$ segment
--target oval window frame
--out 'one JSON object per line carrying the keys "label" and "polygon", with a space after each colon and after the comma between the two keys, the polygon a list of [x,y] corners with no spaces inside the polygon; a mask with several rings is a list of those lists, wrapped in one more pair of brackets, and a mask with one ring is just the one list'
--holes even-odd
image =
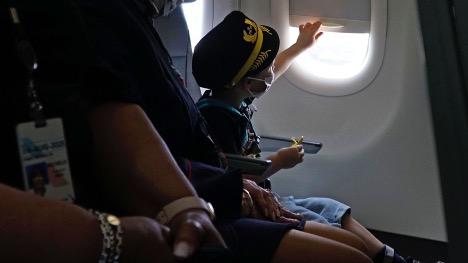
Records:
{"label": "oval window frame", "polygon": [[[322,96],[347,96],[361,91],[370,85],[377,75],[382,67],[385,51],[387,28],[387,0],[371,0],[371,17],[369,35],[368,51],[363,63],[362,69],[356,74],[350,77],[344,78],[328,78],[317,76],[313,74],[302,74],[303,71],[297,63],[293,63],[288,70],[282,76],[294,86],[306,92]],[[270,0],[271,10],[271,18],[272,24],[277,31],[281,39],[289,39],[289,1],[281,0]],[[284,50],[289,41],[282,41],[280,49]]]}

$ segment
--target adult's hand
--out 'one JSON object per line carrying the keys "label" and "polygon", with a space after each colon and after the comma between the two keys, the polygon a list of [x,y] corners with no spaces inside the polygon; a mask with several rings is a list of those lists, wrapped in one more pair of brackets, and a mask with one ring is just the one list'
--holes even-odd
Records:
{"label": "adult's hand", "polygon": [[288,223],[299,223],[301,219],[302,221],[302,217],[300,214],[296,214],[288,210],[284,207],[281,204],[280,206],[280,210],[281,215],[278,219],[277,222]]}
{"label": "adult's hand", "polygon": [[226,244],[212,223],[208,215],[205,211],[198,209],[189,209],[175,216],[170,223],[171,234],[171,238],[173,241],[173,255],[178,259],[186,259],[194,255],[194,254],[200,247],[205,245],[207,246],[214,247],[218,246],[223,248],[227,248]]}
{"label": "adult's hand", "polygon": [[246,190],[248,190],[252,198],[255,208],[252,214],[252,217],[262,219],[267,219],[272,221],[276,221],[276,219],[281,216],[281,212],[280,207],[278,202],[275,202],[275,198],[271,192],[257,185],[254,181],[247,179],[243,179],[243,185]]}
{"label": "adult's hand", "polygon": [[123,235],[121,262],[134,262],[138,263],[149,262],[162,262],[167,263],[176,262],[176,259],[173,254],[170,245],[170,239],[169,228],[156,222],[157,221],[144,217],[121,217],[120,219]]}
{"label": "adult's hand", "polygon": [[299,223],[302,218],[302,216],[291,212],[282,206],[274,194],[270,191],[262,188],[252,181],[247,179],[243,179],[244,188],[248,190],[252,199],[254,204],[254,208],[251,214],[251,217],[260,219],[264,219],[276,222],[289,223]]}

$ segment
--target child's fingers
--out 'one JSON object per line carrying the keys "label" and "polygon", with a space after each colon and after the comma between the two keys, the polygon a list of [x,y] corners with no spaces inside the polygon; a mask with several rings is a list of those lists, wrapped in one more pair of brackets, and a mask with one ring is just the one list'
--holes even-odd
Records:
{"label": "child's fingers", "polygon": [[299,152],[303,151],[304,149],[303,150],[303,145],[299,144],[294,146],[297,150]]}
{"label": "child's fingers", "polygon": [[321,21],[317,21],[312,24],[313,27],[318,29],[319,28],[321,27],[322,23]]}
{"label": "child's fingers", "polygon": [[320,38],[319,37],[323,35],[323,32],[320,32],[316,34],[315,38],[316,40]]}

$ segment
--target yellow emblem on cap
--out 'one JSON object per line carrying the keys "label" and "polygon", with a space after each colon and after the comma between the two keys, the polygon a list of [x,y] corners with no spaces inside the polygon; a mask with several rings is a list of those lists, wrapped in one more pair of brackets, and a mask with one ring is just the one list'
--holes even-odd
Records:
{"label": "yellow emblem on cap", "polygon": [[269,29],[266,27],[262,25],[260,25],[261,30],[269,34],[269,35],[273,35],[270,30],[271,29]]}
{"label": "yellow emblem on cap", "polygon": [[252,21],[246,18],[244,22],[247,26],[246,30],[243,30],[243,38],[246,42],[255,43],[255,42],[257,39],[257,25]]}
{"label": "yellow emblem on cap", "polygon": [[250,71],[252,71],[258,69],[268,57],[271,50],[268,50],[260,52],[259,56],[258,56],[253,64],[249,70]]}

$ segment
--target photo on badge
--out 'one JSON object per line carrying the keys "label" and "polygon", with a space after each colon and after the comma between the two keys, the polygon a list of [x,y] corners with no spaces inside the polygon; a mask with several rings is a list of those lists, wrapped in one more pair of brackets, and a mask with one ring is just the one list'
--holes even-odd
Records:
{"label": "photo on badge", "polygon": [[28,183],[28,188],[38,195],[43,196],[46,194],[46,187],[49,183],[48,177],[47,174],[47,163],[43,162],[39,162],[41,163],[38,163],[26,166],[26,170]]}

